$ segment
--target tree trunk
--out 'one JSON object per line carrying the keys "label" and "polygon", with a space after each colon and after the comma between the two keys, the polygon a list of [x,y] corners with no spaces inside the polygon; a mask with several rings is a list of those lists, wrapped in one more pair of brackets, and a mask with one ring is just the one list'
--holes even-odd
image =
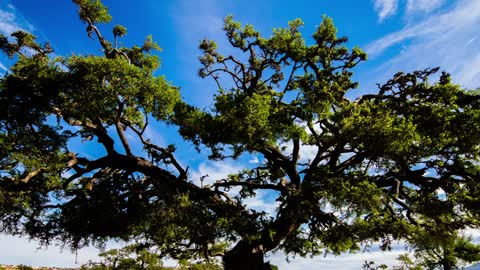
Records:
{"label": "tree trunk", "polygon": [[451,270],[452,268],[451,264],[449,262],[445,261],[443,263],[443,270]]}
{"label": "tree trunk", "polygon": [[264,249],[262,245],[250,243],[242,239],[233,249],[229,251],[225,254],[223,259],[224,265],[224,270],[270,270],[271,268],[269,263],[264,263]]}

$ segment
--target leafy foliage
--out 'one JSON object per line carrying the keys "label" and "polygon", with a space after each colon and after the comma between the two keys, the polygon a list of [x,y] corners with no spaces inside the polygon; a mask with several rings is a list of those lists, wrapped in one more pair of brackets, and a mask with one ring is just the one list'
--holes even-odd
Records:
{"label": "leafy foliage", "polygon": [[[480,261],[480,245],[472,243],[470,238],[460,235],[453,234],[449,237],[445,238],[436,238],[435,235],[425,234],[417,237],[413,252],[414,260],[407,254],[403,254],[398,257],[399,264],[390,268],[393,270],[412,270],[435,269],[441,269],[445,270],[452,269],[463,269],[473,263]],[[365,262],[362,268],[367,270],[380,269],[387,269],[389,268],[385,265],[376,266],[374,262]]]}
{"label": "leafy foliage", "polygon": [[460,269],[473,263],[480,261],[480,245],[478,244],[471,243],[471,239],[464,236],[450,235],[452,236],[439,239],[426,235],[420,236],[415,245],[415,253],[414,251],[415,262],[414,267],[420,268],[423,267],[426,269]]}
{"label": "leafy foliage", "polygon": [[[168,267],[164,267],[159,255],[149,249],[141,244],[132,244],[119,249],[113,249],[99,253],[101,260],[100,262],[89,262],[81,267],[82,270],[107,270],[111,269],[126,270],[132,270],[136,269],[143,270],[155,270],[172,269]],[[209,262],[193,262],[186,260],[181,260],[179,263],[180,266],[175,269],[184,270],[218,270],[222,269],[218,263],[213,261]]]}
{"label": "leafy foliage", "polygon": [[[302,256],[360,250],[361,245],[377,242],[387,251],[395,240],[404,240],[415,247],[425,243],[433,245],[442,239],[453,239],[459,230],[479,227],[479,153],[480,127],[479,96],[451,83],[449,74],[443,72],[437,83],[428,80],[438,69],[397,74],[374,93],[361,95],[354,101],[345,96],[358,85],[351,80],[354,67],[368,57],[361,49],[346,47],[347,38],[339,37],[331,19],[326,16],[313,34],[313,44],[303,39],[301,19],[294,20],[285,28],[274,29],[271,37],[265,38],[250,25],[243,26],[227,16],[224,28],[228,41],[239,52],[234,55],[221,55],[214,41],[202,40],[199,75],[217,82],[218,90],[211,110],[196,108],[181,101],[179,89],[154,73],[160,65],[156,52],[161,48],[148,36],[143,44],[131,47],[118,46],[117,39],[127,34],[124,26],[113,26],[114,43],[103,36],[96,25],[111,21],[107,8],[98,0],[74,0],[89,36],[97,40],[104,55],[49,57],[52,50],[48,44],[41,46],[30,33],[16,32],[10,37],[0,36],[0,50],[17,61],[0,83],[0,125],[0,231],[13,234],[26,234],[47,244],[58,239],[75,249],[92,243],[100,245],[110,238],[143,239],[163,256],[184,259],[223,256],[226,269],[273,269],[264,259],[265,253],[280,250]],[[208,149],[211,159],[219,161],[249,154],[260,155],[261,162],[209,185],[197,187],[188,171],[175,157],[175,145],[162,146],[152,143],[146,132],[150,121],[163,121],[178,128],[180,134],[200,149]],[[259,212],[246,208],[245,199],[256,195],[259,190],[268,190],[279,205],[274,213]],[[103,152],[93,157],[87,153],[76,153],[71,141],[97,141]],[[454,257],[462,259],[474,254],[469,245],[464,254],[455,253]],[[141,143],[144,153],[135,153],[130,144]],[[306,148],[314,153],[306,157]]]}
{"label": "leafy foliage", "polygon": [[120,249],[113,249],[100,253],[99,256],[102,259],[100,263],[95,263],[91,262],[85,265],[82,265],[81,269],[89,269],[96,270],[109,269],[128,270],[132,269],[159,270],[165,269],[162,262],[156,254],[141,246],[137,244],[133,244],[124,247]]}

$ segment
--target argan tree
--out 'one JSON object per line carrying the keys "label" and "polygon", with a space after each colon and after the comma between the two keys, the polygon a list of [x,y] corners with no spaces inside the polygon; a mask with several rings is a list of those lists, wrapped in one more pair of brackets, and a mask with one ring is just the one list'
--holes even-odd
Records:
{"label": "argan tree", "polygon": [[[443,234],[438,238],[432,234],[419,234],[416,239],[410,247],[413,254],[413,259],[407,254],[403,254],[396,258],[399,264],[390,268],[393,270],[422,270],[427,269],[431,270],[438,269],[446,270],[463,269],[475,262],[480,261],[480,245],[471,242],[472,239],[459,234],[452,234],[450,236]],[[374,261],[364,261],[363,269],[367,270],[382,269],[390,269],[385,265],[376,266]]]}
{"label": "argan tree", "polygon": [[[308,43],[302,36],[300,19],[290,22],[288,27],[275,29],[270,37],[263,37],[250,25],[242,26],[230,17],[226,17],[224,29],[228,40],[237,53],[223,56],[212,41],[202,40],[199,76],[216,82],[219,88],[210,110],[198,108],[182,102],[178,88],[153,73],[160,65],[154,52],[158,47],[149,36],[141,46],[123,47],[116,42],[128,32],[124,26],[113,26],[113,40],[96,26],[110,21],[111,17],[99,0],[73,0],[90,37],[96,40],[104,55],[53,57],[51,45],[39,45],[31,34],[19,31],[0,39],[0,50],[17,60],[0,82],[0,230],[5,233],[29,236],[44,243],[61,242],[75,249],[91,244],[102,244],[109,239],[141,240],[145,246],[154,247],[161,255],[178,259],[223,256],[224,269],[271,269],[264,259],[266,253],[282,251],[289,255],[312,256],[328,252],[337,254],[374,243],[387,250],[396,239],[415,244],[418,233],[440,237],[463,229],[479,227],[480,204],[479,163],[480,122],[479,97],[451,83],[449,75],[443,72],[437,83],[427,80],[437,69],[397,74],[378,89],[352,100],[345,96],[358,86],[351,80],[352,69],[367,57],[359,48],[347,49],[345,37],[338,37],[331,19],[325,17]],[[174,145],[155,145],[146,134],[148,123],[160,121],[178,128],[180,135],[219,162],[250,154],[259,156],[260,163],[200,187],[184,164],[176,159]],[[277,207],[273,213],[255,211],[246,206],[245,199],[256,195],[260,189],[276,197]],[[97,155],[76,151],[75,146],[81,140],[98,142]],[[143,145],[143,152],[136,151],[132,144]]]}
{"label": "argan tree", "polygon": [[[480,244],[471,243],[471,238],[460,235],[452,235],[448,237],[437,238],[433,235],[424,234],[417,236],[417,240],[413,247],[415,261],[412,261],[412,269],[441,269],[445,270],[462,269],[471,264],[480,261]],[[409,260],[409,256],[405,255],[398,258],[405,262]]]}
{"label": "argan tree", "polygon": [[98,255],[101,259],[101,262],[89,262],[88,264],[82,265],[81,270],[138,270],[164,270],[163,263],[155,253],[145,248],[138,244],[132,244],[119,249],[113,249],[102,252]]}

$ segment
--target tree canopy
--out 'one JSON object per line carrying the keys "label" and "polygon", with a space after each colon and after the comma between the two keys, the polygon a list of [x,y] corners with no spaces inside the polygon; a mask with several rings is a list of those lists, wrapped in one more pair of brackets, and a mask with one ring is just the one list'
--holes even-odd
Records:
{"label": "tree canopy", "polygon": [[[97,26],[111,21],[108,9],[98,0],[74,0],[81,21],[86,24],[88,36],[98,41],[104,55],[53,56],[51,44],[39,45],[33,35],[22,31],[14,32],[10,37],[0,36],[0,49],[16,61],[0,83],[0,232],[29,236],[44,243],[61,242],[75,249],[91,244],[100,245],[109,239],[140,240],[143,245],[156,248],[160,255],[179,259],[222,256],[225,269],[272,269],[264,260],[265,253],[277,251],[303,256],[359,250],[361,246],[379,243],[382,249],[389,249],[394,242],[401,240],[413,246],[429,245],[453,238],[462,230],[480,227],[480,205],[479,160],[480,126],[479,95],[452,83],[448,74],[443,71],[436,83],[428,80],[439,68],[407,73],[400,72],[376,90],[352,100],[345,95],[358,86],[352,79],[352,68],[368,58],[360,48],[346,48],[347,38],[338,36],[332,20],[326,16],[313,33],[311,44],[302,37],[300,19],[290,22],[288,27],[274,29],[271,37],[264,37],[250,25],[243,26],[230,16],[225,19],[224,30],[229,43],[237,53],[223,56],[214,41],[202,40],[199,76],[217,82],[218,90],[211,109],[198,108],[183,102],[178,88],[156,73],[159,67],[158,46],[149,36],[141,46],[121,47],[116,40],[128,34],[122,25],[113,26],[110,40]],[[155,145],[145,131],[151,121],[160,121],[178,128],[180,135],[219,162],[250,154],[260,155],[261,162],[208,185],[197,186],[186,165],[175,158],[175,145]],[[274,213],[260,212],[248,208],[244,201],[260,190],[270,192],[279,205]],[[104,154],[96,156],[74,149],[79,140],[97,141]],[[132,151],[132,143],[142,144],[143,153]],[[315,153],[306,159],[304,149]]]}

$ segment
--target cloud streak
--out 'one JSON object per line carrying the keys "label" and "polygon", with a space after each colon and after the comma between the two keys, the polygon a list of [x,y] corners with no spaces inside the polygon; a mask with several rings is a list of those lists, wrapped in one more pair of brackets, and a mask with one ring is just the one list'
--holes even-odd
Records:
{"label": "cloud streak", "polygon": [[17,30],[22,28],[17,24],[16,20],[16,16],[14,13],[5,11],[4,10],[0,10],[0,32],[3,34],[8,35]]}
{"label": "cloud streak", "polygon": [[[397,71],[404,70],[408,71],[430,67],[439,66],[453,74],[456,81],[466,87],[473,87],[480,83],[480,52],[476,49],[480,44],[477,38],[478,25],[480,24],[480,1],[458,0],[454,6],[448,11],[434,15],[420,22],[406,26],[405,28],[387,35],[369,44],[366,49],[367,53],[374,58],[383,55],[386,50],[397,50],[393,57],[373,72],[391,75]],[[400,50],[399,45],[404,46]],[[378,76],[374,79],[379,80]]]}
{"label": "cloud streak", "polygon": [[374,8],[378,15],[378,22],[382,22],[387,18],[396,14],[399,5],[398,0],[375,0],[374,4]]}
{"label": "cloud streak", "polygon": [[376,265],[387,264],[389,267],[397,264],[396,258],[400,255],[406,253],[404,250],[400,249],[389,252],[383,252],[379,251],[371,252],[364,252],[344,254],[337,256],[332,255],[322,256],[318,256],[311,258],[293,258],[289,264],[285,259],[286,255],[280,252],[273,255],[269,258],[273,264],[278,266],[279,269],[300,270],[331,269],[356,270],[361,269],[364,262],[367,261],[374,261]]}
{"label": "cloud streak", "polygon": [[444,4],[446,0],[408,0],[404,1],[398,0],[374,0],[373,5],[374,9],[377,13],[378,17],[378,22],[381,23],[386,19],[395,15],[399,12],[403,5],[400,4],[405,3],[406,7],[406,14],[411,15],[414,13],[429,13],[436,10]]}
{"label": "cloud streak", "polygon": [[407,3],[407,12],[431,12],[435,10],[444,4],[445,0],[408,0]]}
{"label": "cloud streak", "polygon": [[197,169],[192,171],[189,178],[193,183],[199,186],[203,185],[203,186],[212,184],[219,180],[226,179],[229,174],[233,174],[240,171],[245,168],[240,164],[236,164],[224,162],[219,162],[207,161],[200,164]]}
{"label": "cloud streak", "polygon": [[[189,85],[189,88],[185,89],[187,101],[195,105],[203,107],[210,103],[217,87],[213,80],[207,79],[202,79],[197,75],[201,63],[194,61],[192,65],[192,59],[197,59],[201,52],[198,47],[202,39],[215,40],[221,49],[226,48],[226,41],[223,30],[223,18],[227,13],[225,10],[225,2],[214,0],[197,1],[193,0],[186,0],[184,1],[176,1],[170,9],[170,13],[175,25],[178,30],[177,32],[179,43],[179,47],[183,52],[180,59],[183,68],[176,74],[183,85]],[[197,89],[203,89],[199,92]]]}
{"label": "cloud streak", "polygon": [[277,196],[277,194],[274,195],[276,196],[272,196],[272,191],[261,190],[257,190],[256,195],[255,197],[250,197],[246,199],[245,199],[244,203],[247,207],[248,209],[252,209],[258,212],[262,212],[263,211],[269,215],[271,216],[275,216],[275,214],[280,204],[279,202],[274,200]]}
{"label": "cloud streak", "polygon": [[[5,6],[0,8],[0,34],[7,36],[16,31],[23,30],[21,31],[33,32],[36,28],[32,25],[20,15],[18,15],[15,7],[10,3]],[[0,61],[0,70],[8,72],[9,70],[6,64]]]}
{"label": "cloud streak", "polygon": [[0,62],[0,69],[4,71],[9,71],[9,69],[4,65]]}
{"label": "cloud streak", "polygon": [[26,239],[13,236],[6,236],[0,235],[0,249],[1,259],[0,263],[9,264],[21,264],[35,266],[47,266],[51,267],[55,266],[72,267],[77,267],[81,264],[87,263],[90,260],[94,260],[98,259],[99,250],[93,247],[80,249],[77,254],[74,254],[67,249],[62,250],[60,247],[55,246],[51,246],[47,248],[39,248],[39,243],[35,241],[30,241]]}
{"label": "cloud streak", "polygon": [[33,32],[35,29],[35,27],[29,23],[24,19],[20,16],[19,18],[15,12],[14,14],[15,9],[11,9],[11,11],[1,10],[0,11],[0,33],[4,34],[5,35],[9,35],[14,32],[20,30],[24,31]]}

